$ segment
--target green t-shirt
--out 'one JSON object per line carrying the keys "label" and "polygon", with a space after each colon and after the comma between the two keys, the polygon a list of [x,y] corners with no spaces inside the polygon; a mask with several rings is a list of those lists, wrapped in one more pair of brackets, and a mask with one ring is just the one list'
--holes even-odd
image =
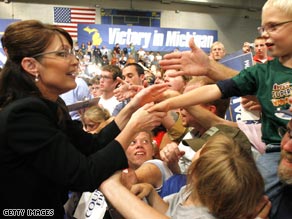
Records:
{"label": "green t-shirt", "polygon": [[291,92],[292,88],[291,84],[292,78],[292,69],[284,66],[279,62],[278,58],[275,59],[264,64],[257,64],[253,66],[241,71],[238,75],[232,78],[238,87],[242,95],[240,96],[249,95],[256,95],[262,107],[262,140],[267,144],[280,144],[281,140],[280,136],[278,134],[278,127],[282,126],[286,126],[290,119],[291,118],[281,113],[277,113],[276,110],[281,109],[287,109],[291,106],[288,101],[288,97],[291,96]]}

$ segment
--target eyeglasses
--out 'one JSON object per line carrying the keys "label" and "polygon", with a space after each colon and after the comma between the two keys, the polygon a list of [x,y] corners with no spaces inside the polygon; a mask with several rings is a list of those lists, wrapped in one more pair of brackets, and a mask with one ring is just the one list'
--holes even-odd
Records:
{"label": "eyeglasses", "polygon": [[264,26],[258,27],[257,29],[260,35],[261,35],[266,31],[268,33],[275,32],[278,28],[279,27],[285,24],[292,22],[292,20],[287,21],[278,23],[274,23],[268,24]]}
{"label": "eyeglasses", "polygon": [[112,77],[105,75],[100,75],[100,79],[103,79],[107,80],[114,79]]}
{"label": "eyeglasses", "polygon": [[288,133],[290,139],[292,139],[292,130],[290,128],[284,127],[279,127],[278,129],[278,133],[280,137],[284,137],[285,134]]}
{"label": "eyeglasses", "polygon": [[48,52],[39,53],[31,57],[35,58],[36,57],[45,55],[50,54],[55,54],[60,57],[64,58],[68,58],[70,56],[75,56],[75,50],[70,48],[71,49],[66,49],[54,51]]}

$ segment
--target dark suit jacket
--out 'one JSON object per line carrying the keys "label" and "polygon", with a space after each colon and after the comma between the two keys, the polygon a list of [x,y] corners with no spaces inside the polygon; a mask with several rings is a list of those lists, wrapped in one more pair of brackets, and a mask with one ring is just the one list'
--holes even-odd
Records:
{"label": "dark suit jacket", "polygon": [[67,198],[68,191],[92,191],[100,186],[102,181],[104,180],[116,171],[127,167],[127,159],[123,149],[119,143],[113,139],[121,132],[114,121],[104,128],[99,134],[93,135],[84,132],[80,125],[68,119],[61,124],[57,115],[60,111],[56,103],[34,97],[29,97],[13,102],[0,111],[0,172],[1,176],[0,185],[1,213],[3,209],[36,209],[53,209],[54,218],[63,218],[64,213],[63,209],[63,205]]}

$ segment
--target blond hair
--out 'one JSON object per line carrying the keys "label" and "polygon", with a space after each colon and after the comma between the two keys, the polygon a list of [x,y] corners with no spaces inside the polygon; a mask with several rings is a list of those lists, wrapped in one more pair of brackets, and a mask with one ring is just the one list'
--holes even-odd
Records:
{"label": "blond hair", "polygon": [[97,133],[103,128],[110,122],[112,121],[114,117],[111,117],[111,116],[110,112],[106,109],[99,105],[95,105],[90,107],[82,114],[81,119],[83,123],[84,119],[88,119],[95,123],[100,123],[100,124],[96,130],[94,130],[94,133]]}
{"label": "blond hair", "polygon": [[259,201],[264,193],[264,183],[262,178],[251,155],[246,152],[243,148],[239,146],[231,139],[223,135],[219,134],[209,139],[201,151],[201,153],[199,158],[193,162],[188,171],[188,191],[191,191],[191,197],[195,200],[199,200],[203,205],[207,207],[214,216],[218,218],[230,219],[243,218],[248,218],[252,216]]}
{"label": "blond hair", "polygon": [[272,8],[277,8],[281,10],[285,15],[292,16],[292,1],[284,0],[268,0],[264,5],[262,9],[263,10],[264,10],[269,7]]}
{"label": "blond hair", "polygon": [[213,48],[218,45],[222,47],[223,51],[225,51],[225,47],[223,43],[219,41],[215,41],[211,46],[210,51],[213,51]]}

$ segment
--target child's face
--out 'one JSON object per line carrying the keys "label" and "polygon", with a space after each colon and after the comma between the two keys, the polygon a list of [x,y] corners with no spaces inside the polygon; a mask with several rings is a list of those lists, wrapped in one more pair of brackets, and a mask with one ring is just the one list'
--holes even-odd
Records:
{"label": "child's face", "polygon": [[[277,57],[283,57],[292,55],[292,22],[288,22],[287,21],[292,21],[292,15],[288,15],[278,8],[274,7],[268,7],[263,10],[262,15],[262,27],[264,27],[264,32],[263,30],[262,36],[266,38],[266,44],[271,55]],[[287,23],[279,24],[286,21]]]}

